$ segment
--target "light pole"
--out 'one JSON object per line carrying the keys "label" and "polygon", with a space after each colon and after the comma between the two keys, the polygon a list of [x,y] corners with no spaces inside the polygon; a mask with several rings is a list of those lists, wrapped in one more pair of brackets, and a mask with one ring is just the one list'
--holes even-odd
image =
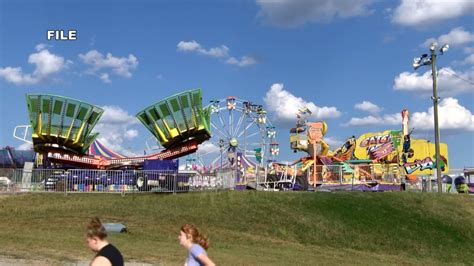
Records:
{"label": "light pole", "polygon": [[223,156],[224,140],[222,139],[219,140],[220,157],[220,167],[219,174],[223,175],[222,174],[223,160],[222,156],[223,158]]}
{"label": "light pole", "polygon": [[[435,141],[436,170],[438,189],[438,193],[442,192],[441,174],[440,157],[440,134],[438,122],[438,106],[439,98],[437,95],[437,76],[436,61],[437,53],[436,55],[437,42],[433,42],[430,47],[431,56],[429,58],[427,54],[423,54],[420,58],[415,58],[414,61],[413,66],[415,70],[424,65],[431,65],[432,70],[433,90],[433,95],[432,97],[434,109],[434,119]],[[439,53],[440,55],[444,54],[449,48],[449,44],[445,44],[440,48]]]}

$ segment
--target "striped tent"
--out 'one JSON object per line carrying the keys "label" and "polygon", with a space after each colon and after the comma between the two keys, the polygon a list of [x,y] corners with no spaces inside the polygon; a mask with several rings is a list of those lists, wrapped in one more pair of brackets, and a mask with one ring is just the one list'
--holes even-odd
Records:
{"label": "striped tent", "polygon": [[119,158],[125,158],[127,157],[123,155],[113,151],[105,146],[105,145],[98,140],[96,139],[90,146],[88,150],[89,155],[93,155],[103,157],[108,159]]}

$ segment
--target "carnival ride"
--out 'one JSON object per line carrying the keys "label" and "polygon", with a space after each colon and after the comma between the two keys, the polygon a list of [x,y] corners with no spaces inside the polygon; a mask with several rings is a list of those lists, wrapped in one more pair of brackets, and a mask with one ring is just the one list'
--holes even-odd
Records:
{"label": "carnival ride", "polygon": [[[409,112],[405,108],[402,112],[402,130],[389,130],[382,132],[364,134],[358,138],[353,136],[346,140],[340,148],[330,152],[329,145],[323,140],[327,130],[327,124],[323,121],[315,122],[307,122],[311,112],[308,108],[299,108],[297,115],[296,126],[290,130],[290,146],[295,152],[300,151],[307,152],[307,156],[302,157],[291,164],[274,163],[268,177],[269,184],[273,182],[272,187],[282,188],[307,189],[311,186],[327,189],[386,190],[399,190],[405,176],[408,181],[418,174],[431,174],[436,165],[431,158],[435,158],[433,150],[435,146],[425,140],[411,139],[411,133],[408,129]],[[447,144],[441,144],[442,172],[448,172],[447,158]]]}
{"label": "carnival ride", "polygon": [[235,170],[238,176],[243,179],[250,178],[254,178],[257,171],[264,172],[268,164],[274,162],[279,152],[278,144],[276,141],[276,132],[275,128],[268,119],[267,114],[262,105],[256,104],[249,101],[245,101],[232,96],[223,99],[210,101],[210,103],[205,109],[210,116],[210,125],[213,133],[210,139],[204,143],[205,147],[199,150],[194,154],[189,156],[187,168],[207,173],[230,169]]}
{"label": "carnival ride", "polygon": [[177,94],[155,103],[149,106],[137,114],[137,117],[156,138],[164,148],[169,149],[173,147],[182,146],[190,142],[199,144],[211,137],[209,115],[206,109],[202,109],[202,97],[200,88]]}
{"label": "carnival ride", "polygon": [[[101,108],[81,101],[61,96],[46,94],[27,94],[26,98],[30,121],[32,142],[35,152],[41,155],[39,162],[43,168],[55,167],[70,168],[108,169],[129,168],[138,168],[142,166],[145,160],[160,159],[170,159],[177,158],[196,151],[198,144],[210,138],[209,121],[208,114],[202,110],[201,89],[195,89],[171,96],[148,107],[138,113],[137,117],[166,149],[150,155],[131,157],[126,157],[108,149],[101,143],[96,140],[98,133],[91,132],[103,113]],[[14,132],[15,137],[28,142],[27,134],[15,135],[17,128]]]}
{"label": "carnival ride", "polygon": [[[307,107],[298,109],[296,126],[290,130],[290,147],[296,152],[301,151],[307,154],[291,164],[276,163],[280,145],[276,142],[276,130],[269,120],[263,106],[232,97],[212,101],[203,109],[201,90],[195,89],[176,94],[150,105],[135,116],[153,134],[153,140],[161,149],[148,155],[133,157],[126,157],[109,149],[96,139],[98,134],[92,131],[104,112],[101,108],[75,99],[50,94],[28,94],[26,98],[31,125],[15,127],[14,137],[33,144],[39,165],[44,168],[60,167],[64,169],[80,168],[95,169],[142,169],[145,160],[177,158],[197,152],[186,159],[187,170],[193,170],[204,174],[230,170],[238,183],[265,183],[266,188],[303,189],[321,187],[332,189],[346,189],[349,184],[351,189],[370,190],[400,189],[402,178],[409,180],[418,174],[432,174],[436,164],[433,144],[421,139],[412,139],[408,129],[409,113],[405,108],[402,112],[402,130],[388,130],[381,132],[363,134],[358,138],[352,136],[333,152],[324,140],[328,127],[324,121],[308,122],[311,112]],[[441,167],[444,172],[448,172],[447,145],[441,144]],[[31,128],[31,141],[27,138]],[[264,180],[256,178],[263,175]]]}

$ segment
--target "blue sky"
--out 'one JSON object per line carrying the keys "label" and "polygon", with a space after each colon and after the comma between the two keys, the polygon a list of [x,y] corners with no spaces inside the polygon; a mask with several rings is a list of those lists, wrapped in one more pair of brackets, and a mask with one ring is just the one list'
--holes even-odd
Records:
{"label": "blue sky", "polygon": [[[450,43],[450,51],[438,58],[439,80],[441,141],[448,144],[451,167],[474,166],[474,2],[461,0],[389,1],[360,0],[356,1],[302,0],[284,1],[125,1],[10,1],[0,0],[0,146],[26,147],[12,136],[13,127],[28,123],[25,93],[50,93],[75,98],[103,107],[106,111],[96,129],[106,143],[119,152],[141,154],[145,146],[145,140],[151,136],[133,116],[143,108],[167,96],[190,88],[203,88],[203,102],[230,96],[263,104],[278,132],[277,139],[280,144],[280,161],[293,161],[303,154],[294,154],[289,147],[289,129],[294,123],[295,111],[305,105],[313,111],[312,120],[325,120],[328,125],[326,140],[334,150],[349,136],[389,129],[401,129],[400,111],[406,107],[411,113],[410,127],[415,127],[415,137],[433,139],[432,87],[429,67],[422,67],[415,72],[412,67],[413,58],[429,52],[428,47],[433,40]],[[77,41],[55,41],[46,39],[46,32],[51,29],[77,30]]]}

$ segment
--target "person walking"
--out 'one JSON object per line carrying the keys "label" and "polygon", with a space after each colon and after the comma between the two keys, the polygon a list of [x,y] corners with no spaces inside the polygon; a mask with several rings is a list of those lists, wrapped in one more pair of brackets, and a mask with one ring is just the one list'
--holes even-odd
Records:
{"label": "person walking", "polygon": [[468,189],[469,190],[467,183],[466,185],[466,180],[464,176],[459,176],[454,179],[454,181],[455,187],[457,192],[460,193],[468,193]]}
{"label": "person walking", "polygon": [[451,191],[452,185],[453,180],[452,179],[449,175],[443,175],[442,180],[442,182],[446,184],[446,192],[449,193]]}
{"label": "person walking", "polygon": [[86,240],[89,247],[92,251],[96,253],[90,264],[92,266],[123,266],[124,264],[123,256],[117,248],[111,244],[106,240],[107,233],[99,218],[95,217],[89,223],[87,227]]}
{"label": "person walking", "polygon": [[196,266],[200,265],[213,266],[215,265],[213,261],[209,258],[206,252],[209,246],[209,242],[208,238],[200,233],[197,227],[191,224],[186,224],[181,227],[179,238],[179,244],[188,250],[188,256],[184,265],[187,266]]}

